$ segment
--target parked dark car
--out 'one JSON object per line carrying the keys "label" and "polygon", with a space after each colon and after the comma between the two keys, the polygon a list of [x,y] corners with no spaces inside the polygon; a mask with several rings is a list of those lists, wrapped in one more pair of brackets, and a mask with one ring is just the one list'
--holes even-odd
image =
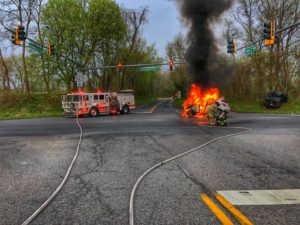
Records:
{"label": "parked dark car", "polygon": [[282,102],[283,103],[287,103],[288,101],[288,95],[282,92],[270,92],[266,98],[264,104],[267,108],[279,108]]}

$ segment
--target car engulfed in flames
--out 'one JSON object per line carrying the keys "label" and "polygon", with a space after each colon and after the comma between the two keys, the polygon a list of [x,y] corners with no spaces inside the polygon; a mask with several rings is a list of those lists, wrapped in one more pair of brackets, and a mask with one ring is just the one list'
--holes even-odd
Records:
{"label": "car engulfed in flames", "polygon": [[220,94],[218,88],[203,88],[198,85],[194,84],[192,84],[189,93],[188,91],[188,95],[183,104],[183,108],[182,117],[196,117],[200,118],[206,116],[206,113],[205,113],[207,105],[209,105],[214,103],[220,98]]}

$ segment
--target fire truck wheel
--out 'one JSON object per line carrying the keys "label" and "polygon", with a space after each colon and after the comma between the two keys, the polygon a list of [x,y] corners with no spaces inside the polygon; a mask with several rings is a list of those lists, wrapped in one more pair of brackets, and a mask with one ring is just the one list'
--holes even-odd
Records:
{"label": "fire truck wheel", "polygon": [[89,114],[91,117],[95,117],[98,116],[98,112],[99,113],[97,108],[96,107],[92,107],[89,112]]}
{"label": "fire truck wheel", "polygon": [[129,112],[129,108],[128,105],[124,105],[122,110],[121,113],[126,114],[130,113]]}

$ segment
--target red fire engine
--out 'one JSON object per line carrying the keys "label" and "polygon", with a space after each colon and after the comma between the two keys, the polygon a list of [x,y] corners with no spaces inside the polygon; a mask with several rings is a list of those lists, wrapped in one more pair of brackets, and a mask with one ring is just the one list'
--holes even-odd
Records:
{"label": "red fire engine", "polygon": [[98,91],[94,93],[87,93],[81,90],[80,91],[71,93],[66,95],[62,95],[62,107],[66,116],[76,116],[76,115],[80,116],[89,115],[93,117],[103,114],[128,114],[131,110],[136,108],[135,103],[135,99],[134,94],[132,90],[122,90],[118,92],[108,92]]}

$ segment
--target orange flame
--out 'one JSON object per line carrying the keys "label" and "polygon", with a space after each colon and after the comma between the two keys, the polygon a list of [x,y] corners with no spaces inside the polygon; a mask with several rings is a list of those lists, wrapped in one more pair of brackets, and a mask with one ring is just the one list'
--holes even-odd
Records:
{"label": "orange flame", "polygon": [[206,107],[207,105],[212,104],[217,101],[220,97],[219,91],[218,88],[210,88],[207,90],[203,89],[199,86],[195,84],[192,84],[187,98],[184,102],[183,105],[183,109],[182,116],[184,117],[188,117],[188,113],[192,107],[195,114],[193,117],[202,117],[206,115],[205,113]]}

